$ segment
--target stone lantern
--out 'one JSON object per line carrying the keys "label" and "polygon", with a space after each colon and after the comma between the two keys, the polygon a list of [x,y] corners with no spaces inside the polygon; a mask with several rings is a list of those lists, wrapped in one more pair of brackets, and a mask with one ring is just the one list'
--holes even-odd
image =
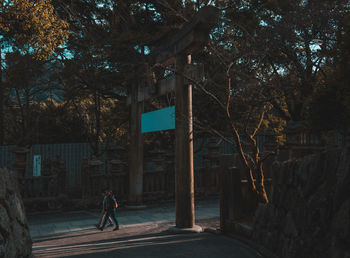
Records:
{"label": "stone lantern", "polygon": [[118,146],[117,147],[111,148],[108,150],[107,155],[107,162],[108,170],[107,168],[108,173],[113,175],[116,174],[122,174],[126,171],[126,167],[127,163],[123,161],[122,156],[124,155],[121,155],[125,152],[125,148]]}
{"label": "stone lantern", "polygon": [[164,157],[166,153],[166,152],[158,148],[157,149],[150,151],[149,152],[149,153],[151,157],[151,161],[155,164],[154,172],[163,171],[164,169],[163,163],[164,165],[165,161],[164,163]]}
{"label": "stone lantern", "polygon": [[91,192],[94,191],[99,191],[107,186],[106,177],[102,176],[104,173],[103,168],[104,162],[103,162],[99,160],[95,157],[92,158],[92,159],[88,161],[88,188],[89,196],[98,196],[99,192]]}
{"label": "stone lantern", "polygon": [[283,156],[282,160],[288,159],[299,158],[306,156],[304,155],[309,155],[319,151],[323,149],[320,142],[318,135],[312,132],[311,127],[307,121],[288,121],[286,131],[285,129],[286,139],[285,150],[281,152],[282,157]]}
{"label": "stone lantern", "polygon": [[208,165],[209,168],[217,167],[219,166],[220,152],[220,144],[218,144],[217,139],[213,138],[210,138],[208,145],[208,154],[204,155],[203,156],[204,159],[208,161],[209,164]]}
{"label": "stone lantern", "polygon": [[102,174],[102,166],[104,163],[96,158],[97,157],[93,157],[92,159],[88,161],[89,170],[89,174],[91,175]]}
{"label": "stone lantern", "polygon": [[15,160],[13,164],[13,167],[16,172],[17,176],[18,180],[19,178],[20,183],[22,183],[25,177],[26,168],[27,162],[27,155],[29,151],[29,149],[25,147],[17,147],[11,150],[15,155]]}

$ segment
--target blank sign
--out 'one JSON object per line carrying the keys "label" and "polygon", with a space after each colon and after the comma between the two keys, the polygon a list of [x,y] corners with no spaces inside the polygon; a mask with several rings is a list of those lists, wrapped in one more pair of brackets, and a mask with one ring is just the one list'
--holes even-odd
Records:
{"label": "blank sign", "polygon": [[151,112],[145,113],[141,115],[141,132],[144,133],[157,131],[175,129],[175,106],[170,107]]}
{"label": "blank sign", "polygon": [[34,155],[33,160],[33,176],[41,176],[41,156],[39,155]]}

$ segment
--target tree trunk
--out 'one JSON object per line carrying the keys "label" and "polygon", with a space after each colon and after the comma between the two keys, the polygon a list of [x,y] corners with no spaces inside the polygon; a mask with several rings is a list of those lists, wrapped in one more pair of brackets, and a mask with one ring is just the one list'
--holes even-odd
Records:
{"label": "tree trunk", "polygon": [[[261,203],[267,204],[269,202],[266,190],[264,183],[264,174],[262,162],[259,163],[258,167],[255,171],[246,164],[245,163],[241,161],[243,166],[244,166],[247,174],[248,183],[249,185],[249,189],[253,195],[255,195],[258,202]],[[257,175],[254,182],[253,174]],[[252,173],[255,172],[257,173]]]}
{"label": "tree trunk", "polygon": [[0,146],[3,145],[4,145],[4,140],[5,136],[4,134],[5,130],[4,119],[4,88],[2,78],[2,65],[1,50],[1,46],[0,48]]}
{"label": "tree trunk", "polygon": [[267,194],[264,183],[264,179],[263,164],[261,161],[260,164],[258,166],[256,176],[257,174],[256,182],[255,187],[256,185],[256,191],[258,202],[267,204],[269,202]]}
{"label": "tree trunk", "polygon": [[95,104],[95,115],[96,123],[94,139],[94,154],[96,157],[99,156],[99,138],[101,130],[100,122],[100,115],[101,111],[100,98],[99,94],[96,89],[95,92],[94,100]]}

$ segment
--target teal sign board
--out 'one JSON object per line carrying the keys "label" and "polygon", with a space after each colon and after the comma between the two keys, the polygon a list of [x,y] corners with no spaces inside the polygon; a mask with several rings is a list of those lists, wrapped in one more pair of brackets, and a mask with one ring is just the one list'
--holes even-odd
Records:
{"label": "teal sign board", "polygon": [[39,155],[34,155],[33,160],[33,176],[41,176],[41,156]]}
{"label": "teal sign board", "polygon": [[141,132],[144,133],[157,131],[175,129],[175,106],[170,107],[151,112],[145,113],[141,115]]}

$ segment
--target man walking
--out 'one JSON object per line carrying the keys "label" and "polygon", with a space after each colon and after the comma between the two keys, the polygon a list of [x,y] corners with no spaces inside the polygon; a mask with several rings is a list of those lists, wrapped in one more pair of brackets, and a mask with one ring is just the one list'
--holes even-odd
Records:
{"label": "man walking", "polygon": [[116,217],[116,209],[118,206],[116,199],[111,190],[106,190],[105,192],[105,196],[103,202],[103,208],[105,212],[105,216],[101,227],[99,227],[99,230],[103,231],[104,228],[107,222],[108,218],[111,218],[113,221],[115,225],[113,231],[118,230],[119,230],[119,225],[118,221]]}
{"label": "man walking", "polygon": [[[102,208],[100,216],[98,223],[97,225],[96,223],[96,228],[102,227],[101,226],[106,213],[104,209],[105,208]],[[109,223],[107,227],[112,226],[113,226],[113,222],[111,218],[109,216],[108,219],[108,223]],[[101,194],[103,198],[104,201],[104,197],[106,196],[106,191],[104,188],[101,192]]]}

